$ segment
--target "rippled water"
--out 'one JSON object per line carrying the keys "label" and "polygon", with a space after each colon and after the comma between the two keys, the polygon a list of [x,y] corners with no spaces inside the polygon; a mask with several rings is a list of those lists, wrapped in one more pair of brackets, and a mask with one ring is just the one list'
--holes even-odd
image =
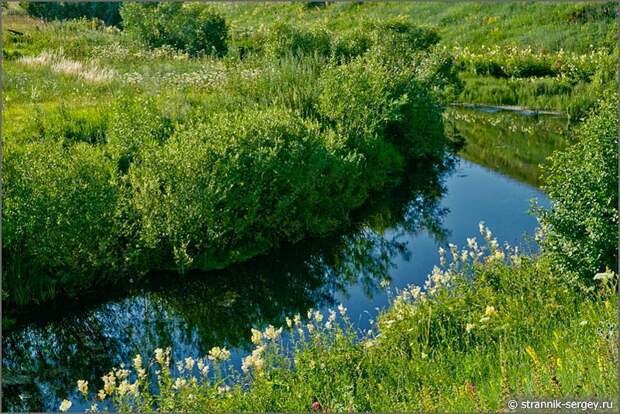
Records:
{"label": "rippled water", "polygon": [[[100,375],[123,362],[128,363],[135,354],[151,355],[155,347],[172,346],[174,359],[183,356],[203,356],[214,345],[224,345],[234,350],[232,363],[238,367],[249,345],[249,328],[268,324],[281,325],[285,315],[304,314],[310,308],[327,309],[343,302],[359,329],[368,329],[377,312],[388,304],[388,295],[378,286],[381,280],[390,279],[390,289],[402,288],[410,284],[421,284],[438,260],[437,249],[450,243],[464,246],[467,237],[478,236],[478,223],[484,220],[500,242],[506,241],[526,249],[536,249],[531,237],[536,226],[536,219],[528,214],[531,199],[538,199],[541,204],[548,205],[547,197],[536,188],[461,158],[452,170],[430,179],[428,185],[405,187],[400,193],[388,195],[362,214],[360,220],[343,234],[327,239],[306,241],[222,271],[193,274],[183,277],[168,274],[156,275],[148,286],[119,288],[73,303],[59,304],[56,308],[25,315],[3,338],[4,410],[25,411],[54,411],[62,399],[71,396],[76,397],[75,380],[83,377],[96,386],[101,386]],[[75,402],[72,410],[85,409]]]}

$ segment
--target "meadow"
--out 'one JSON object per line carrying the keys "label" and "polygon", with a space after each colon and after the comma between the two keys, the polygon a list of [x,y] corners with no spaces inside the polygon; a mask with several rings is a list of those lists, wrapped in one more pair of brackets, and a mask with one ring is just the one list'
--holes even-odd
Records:
{"label": "meadow", "polygon": [[[436,267],[424,285],[390,291],[390,305],[380,311],[370,330],[361,333],[342,304],[326,311],[311,309],[281,316],[283,326],[253,326],[243,318],[234,329],[255,344],[237,368],[225,343],[213,347],[204,358],[177,357],[162,345],[151,355],[138,355],[102,376],[103,386],[76,377],[80,406],[100,410],[177,412],[236,411],[501,411],[509,400],[527,396],[611,399],[617,396],[618,333],[617,50],[616,9],[614,3],[458,3],[307,3],[281,4],[218,4],[174,3],[109,5],[3,4],[3,127],[2,272],[3,328],[10,328],[25,309],[89,298],[128,283],[146,287],[154,272],[209,275],[306,241],[337,237],[354,228],[383,230],[412,206],[404,202],[384,209],[402,190],[423,206],[421,216],[431,232],[443,175],[457,155],[544,189],[552,206],[531,206],[539,222],[536,251],[524,252],[497,239],[482,222],[479,239],[467,239],[467,246],[439,248]],[[455,106],[462,103],[511,106],[559,113],[533,124],[514,113],[489,114]],[[304,269],[307,279],[322,279],[333,267],[346,266],[346,258]],[[348,253],[370,257],[377,247],[363,238]],[[79,402],[68,395],[57,407],[63,412]],[[204,308],[183,309],[198,321]]]}

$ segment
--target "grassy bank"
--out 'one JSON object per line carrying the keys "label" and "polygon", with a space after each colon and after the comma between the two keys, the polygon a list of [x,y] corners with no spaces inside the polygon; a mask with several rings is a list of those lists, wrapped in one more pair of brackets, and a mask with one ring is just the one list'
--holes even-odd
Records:
{"label": "grassy bank", "polygon": [[395,3],[337,3],[324,7],[310,7],[302,4],[284,5],[280,4],[242,5],[221,5],[221,10],[231,23],[232,44],[245,45],[254,39],[254,34],[274,21],[287,21],[294,25],[311,29],[322,28],[339,33],[345,32],[365,19],[377,18],[382,19],[399,17],[415,24],[435,28],[442,39],[440,44],[455,55],[465,86],[457,100],[464,102],[522,106],[563,111],[575,119],[581,119],[595,102],[601,91],[601,83],[614,82],[617,59],[617,36],[616,5],[612,2],[557,4],[514,3],[488,4],[471,2],[454,4],[420,3]]}

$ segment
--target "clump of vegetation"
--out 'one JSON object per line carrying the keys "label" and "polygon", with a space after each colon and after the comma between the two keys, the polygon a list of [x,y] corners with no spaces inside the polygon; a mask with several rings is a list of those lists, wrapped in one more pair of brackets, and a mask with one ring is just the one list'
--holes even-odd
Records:
{"label": "clump of vegetation", "polygon": [[592,274],[610,269],[617,271],[618,255],[618,179],[617,175],[618,167],[617,153],[618,141],[618,118],[616,93],[609,95],[578,129],[576,135],[577,141],[566,150],[552,155],[545,174],[543,187],[553,200],[552,208],[548,211],[538,209],[542,226],[542,245],[544,250],[554,258],[554,263],[564,275],[576,275],[588,280]]}
{"label": "clump of vegetation", "polygon": [[[214,347],[205,358],[172,360],[169,351],[157,349],[152,363],[137,354],[130,369],[114,369],[104,377],[104,384],[91,408],[96,411],[109,401],[120,411],[244,412],[287,411],[365,412],[376,411],[495,411],[503,409],[505,401],[519,395],[528,395],[534,388],[539,397],[549,398],[599,396],[605,398],[617,394],[617,295],[613,273],[599,283],[586,295],[553,269],[547,257],[536,259],[519,255],[509,246],[502,248],[489,230],[482,224],[480,229],[486,245],[482,246],[472,237],[464,250],[451,245],[450,253],[440,250],[441,268],[435,268],[423,288],[411,287],[397,293],[391,307],[380,316],[374,332],[359,336],[342,305],[326,314],[309,310],[307,316],[295,315],[281,328],[252,329],[251,338],[256,347],[242,360],[241,373],[227,363],[231,354],[224,348]],[[87,400],[92,395],[83,381],[78,381],[78,388]],[[445,254],[453,256],[449,264]],[[288,330],[286,342],[281,336]]]}
{"label": "clump of vegetation", "polygon": [[193,55],[203,54],[219,56],[225,55],[228,48],[226,42],[229,27],[223,17],[212,9],[201,4],[191,3],[186,4],[179,2],[166,2],[164,3],[130,3],[123,5],[121,12],[124,30],[130,35],[151,47],[155,48],[166,45],[185,51]]}
{"label": "clump of vegetation", "polygon": [[47,20],[64,20],[81,18],[98,19],[102,20],[105,24],[118,26],[121,22],[121,17],[120,12],[121,2],[36,2],[24,1],[20,3],[30,16]]}
{"label": "clump of vegetation", "polygon": [[3,278],[5,289],[13,303],[41,302],[50,299],[63,292],[75,292],[110,281],[111,269],[120,267],[115,213],[118,196],[115,167],[100,149],[82,142],[65,148],[62,141],[42,141],[24,145],[5,154],[3,165],[4,182],[3,191]]}

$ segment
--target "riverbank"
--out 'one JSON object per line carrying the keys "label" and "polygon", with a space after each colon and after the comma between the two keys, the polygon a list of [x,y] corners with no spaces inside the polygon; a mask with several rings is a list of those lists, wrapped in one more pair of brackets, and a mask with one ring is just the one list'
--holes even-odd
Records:
{"label": "riverbank", "polygon": [[[194,270],[220,269],[310,237],[326,237],[349,225],[355,210],[363,208],[374,195],[391,190],[402,181],[406,169],[426,168],[431,176],[440,167],[451,146],[443,131],[443,92],[458,83],[450,57],[432,48],[439,40],[434,32],[403,22],[373,22],[368,39],[355,39],[338,59],[307,51],[300,53],[277,24],[270,28],[269,52],[246,59],[238,56],[193,55],[170,48],[151,49],[126,34],[90,26],[89,21],[50,22],[8,42],[38,55],[15,56],[6,67],[7,82],[5,119],[10,119],[4,148],[3,273],[6,303],[21,306],[46,303],[60,297],[75,297],[90,289],[103,288],[121,279],[138,278],[153,270],[174,270],[181,274]],[[152,9],[164,16],[181,15],[190,9],[176,5]],[[137,5],[126,7],[128,15],[153,10]],[[25,118],[34,101],[42,105],[21,124],[16,113]],[[29,90],[41,91],[34,99]]]}
{"label": "riverbank", "polygon": [[[455,411],[496,411],[505,409],[508,400],[531,395],[541,398],[595,398],[612,401],[617,392],[617,294],[613,278],[597,280],[590,291],[580,290],[556,273],[546,259],[515,255],[510,250],[499,246],[487,229],[481,227],[482,238],[487,240],[486,250],[473,239],[465,249],[456,251],[452,262],[433,273],[422,291],[417,286],[397,292],[391,307],[379,317],[376,330],[360,340],[344,308],[334,308],[333,313],[309,312],[307,316],[291,315],[289,327],[292,345],[282,342],[280,329],[269,327],[262,333],[254,332],[252,337],[256,347],[243,363],[243,374],[226,368],[227,356],[214,349],[206,359],[181,358],[170,361],[165,354],[145,355],[126,373],[122,370],[112,371],[100,395],[111,399],[119,411],[152,411],[154,407],[160,412],[282,412]],[[139,370],[148,366],[160,374],[141,375]],[[150,393],[151,381],[156,381],[159,391],[155,396]],[[215,377],[207,376],[202,364],[215,373]]]}

